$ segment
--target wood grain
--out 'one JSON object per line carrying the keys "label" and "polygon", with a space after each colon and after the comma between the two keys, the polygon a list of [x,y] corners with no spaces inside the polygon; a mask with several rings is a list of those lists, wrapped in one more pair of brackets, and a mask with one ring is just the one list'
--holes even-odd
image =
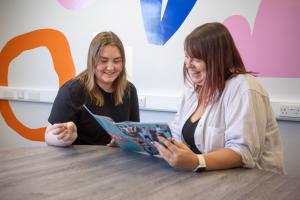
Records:
{"label": "wood grain", "polygon": [[46,147],[31,147],[0,150],[0,200],[49,199],[130,199],[180,199],[184,200],[195,199],[263,199],[300,199],[300,179],[254,169],[237,169],[198,173],[184,171],[172,168],[163,159],[129,152],[125,152],[120,149],[101,146],[73,146],[68,148]]}

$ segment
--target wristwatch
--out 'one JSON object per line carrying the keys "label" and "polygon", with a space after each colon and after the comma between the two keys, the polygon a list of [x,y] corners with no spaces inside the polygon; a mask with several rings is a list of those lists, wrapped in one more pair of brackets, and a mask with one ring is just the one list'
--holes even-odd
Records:
{"label": "wristwatch", "polygon": [[206,164],[203,154],[197,154],[198,162],[198,166],[192,171],[197,172],[201,172],[205,170],[206,168]]}

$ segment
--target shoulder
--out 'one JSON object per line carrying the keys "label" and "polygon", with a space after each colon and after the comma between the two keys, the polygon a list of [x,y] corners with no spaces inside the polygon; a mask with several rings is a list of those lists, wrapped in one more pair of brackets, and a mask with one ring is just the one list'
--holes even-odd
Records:
{"label": "shoulder", "polygon": [[76,89],[83,88],[83,85],[80,80],[76,78],[73,78],[69,80],[62,85],[60,89]]}
{"label": "shoulder", "polygon": [[74,78],[72,79],[71,79],[62,85],[59,90],[58,95],[61,96],[70,95],[72,97],[76,96],[81,95],[84,93],[84,87],[82,83],[79,79]]}
{"label": "shoulder", "polygon": [[193,101],[193,100],[198,98],[198,93],[197,93],[192,85],[187,85],[184,89],[183,93],[183,97],[182,98],[186,101]]}
{"label": "shoulder", "polygon": [[225,91],[228,92],[239,93],[252,92],[259,93],[259,94],[264,96],[268,96],[268,94],[261,84],[257,78],[250,74],[241,74],[235,77],[234,77],[227,81],[225,88]]}
{"label": "shoulder", "polygon": [[129,80],[127,84],[127,85],[129,93],[132,95],[132,93],[136,94],[137,92],[137,90],[133,83],[132,84]]}
{"label": "shoulder", "polygon": [[131,89],[137,90],[136,89],[136,88],[134,84],[129,81],[126,83],[128,83],[128,87]]}

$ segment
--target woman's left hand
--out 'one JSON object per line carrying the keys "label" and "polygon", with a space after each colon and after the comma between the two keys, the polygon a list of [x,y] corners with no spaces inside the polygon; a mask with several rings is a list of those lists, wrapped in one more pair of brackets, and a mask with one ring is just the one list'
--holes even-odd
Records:
{"label": "woman's left hand", "polygon": [[196,154],[185,145],[185,144],[174,141],[172,141],[163,137],[159,136],[158,138],[160,142],[161,142],[165,145],[160,144],[159,142],[155,142],[155,145],[159,151],[161,156],[168,162],[171,166],[188,170],[194,170],[198,165],[198,159]]}

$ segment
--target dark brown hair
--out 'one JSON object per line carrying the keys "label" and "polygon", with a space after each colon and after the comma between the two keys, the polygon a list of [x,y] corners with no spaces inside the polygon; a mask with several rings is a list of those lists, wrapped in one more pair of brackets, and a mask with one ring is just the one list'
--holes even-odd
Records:
{"label": "dark brown hair", "polygon": [[120,74],[117,78],[113,83],[113,89],[115,104],[118,105],[123,103],[123,97],[128,88],[128,84],[125,65],[126,62],[125,57],[125,53],[123,45],[120,39],[115,33],[111,32],[101,32],[94,37],[90,45],[88,53],[87,64],[87,69],[85,70],[77,76],[82,82],[87,93],[90,97],[92,101],[96,102],[96,105],[100,106],[104,105],[104,99],[101,91],[97,86],[95,78],[95,67],[99,61],[100,57],[102,51],[105,46],[110,45],[114,46],[118,48],[120,52],[122,61],[122,66],[123,68]]}
{"label": "dark brown hair", "polygon": [[[215,100],[220,97],[225,87],[225,84],[228,79],[239,74],[243,74],[248,73],[245,68],[244,64],[240,55],[235,45],[232,37],[229,31],[223,24],[215,22],[216,23],[207,23],[194,29],[186,38],[184,44],[184,48],[186,53],[189,57],[199,59],[204,61],[206,65],[206,78],[204,83],[202,87],[196,86],[194,85],[195,89],[199,94],[199,100],[205,100],[204,104],[210,101]],[[187,70],[184,65],[183,72],[185,84],[187,80],[192,83]]]}

